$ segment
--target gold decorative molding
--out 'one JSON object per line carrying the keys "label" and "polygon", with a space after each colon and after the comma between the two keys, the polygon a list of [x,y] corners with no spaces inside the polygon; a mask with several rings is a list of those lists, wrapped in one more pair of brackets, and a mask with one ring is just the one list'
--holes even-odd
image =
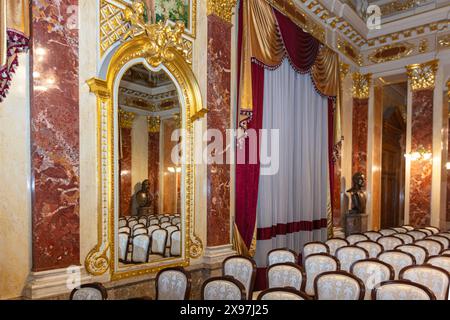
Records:
{"label": "gold decorative molding", "polygon": [[429,44],[427,39],[422,39],[419,44],[419,45],[418,49],[419,53],[424,53],[428,51]]}
{"label": "gold decorative molding", "polygon": [[124,9],[119,7],[112,3],[107,0],[101,0],[100,3],[100,55],[103,56],[106,51],[115,43],[121,39],[124,33],[126,33],[130,26],[125,20],[124,15]]}
{"label": "gold decorative molding", "polygon": [[397,60],[410,55],[413,51],[414,45],[404,42],[406,43],[400,43],[388,45],[382,47],[377,49],[369,55],[369,59],[374,63],[382,63]]}
{"label": "gold decorative molding", "polygon": [[149,116],[148,118],[147,116],[148,126],[148,131],[151,133],[155,133],[160,132],[160,130],[161,120],[159,116],[155,117]]}
{"label": "gold decorative molding", "polygon": [[121,109],[119,111],[119,119],[120,127],[122,128],[126,128],[131,129],[135,118],[135,114],[133,112],[129,112]]}
{"label": "gold decorative molding", "polygon": [[406,67],[407,71],[407,74],[411,84],[411,89],[414,91],[430,89],[434,89],[435,83],[436,73],[438,69],[439,60],[433,60],[428,62],[420,64],[416,64],[410,65]]}
{"label": "gold decorative molding", "polygon": [[353,74],[353,81],[352,92],[353,98],[360,99],[368,99],[370,94],[370,89],[372,77],[372,73],[366,74],[364,75],[357,72]]}
{"label": "gold decorative molding", "polygon": [[439,48],[443,49],[446,48],[450,47],[450,34],[448,34],[438,37],[438,40]]}
{"label": "gold decorative molding", "polygon": [[236,5],[237,1],[235,0],[208,0],[207,3],[207,14],[210,15],[215,15],[225,21],[229,23],[231,23],[233,14],[233,10]]}
{"label": "gold decorative molding", "polygon": [[350,68],[348,64],[341,62],[340,63],[340,76],[342,82],[348,74]]}
{"label": "gold decorative molding", "polygon": [[362,57],[358,50],[354,47],[347,41],[346,40],[339,37],[337,41],[337,46],[339,51],[349,58],[356,64],[360,66],[362,66]]}

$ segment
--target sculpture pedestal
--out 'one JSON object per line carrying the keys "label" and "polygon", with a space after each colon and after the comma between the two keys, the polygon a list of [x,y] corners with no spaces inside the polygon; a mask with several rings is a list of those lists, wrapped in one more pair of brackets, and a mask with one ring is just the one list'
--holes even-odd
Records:
{"label": "sculpture pedestal", "polygon": [[345,216],[345,232],[346,236],[356,233],[363,233],[367,231],[368,231],[368,214],[348,214],[348,212]]}
{"label": "sculpture pedestal", "polygon": [[138,208],[138,216],[148,216],[153,214],[153,208],[151,207],[140,207],[142,208]]}

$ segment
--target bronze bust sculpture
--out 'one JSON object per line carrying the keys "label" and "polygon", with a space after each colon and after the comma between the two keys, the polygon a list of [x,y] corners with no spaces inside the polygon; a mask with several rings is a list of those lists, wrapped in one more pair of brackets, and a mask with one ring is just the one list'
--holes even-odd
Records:
{"label": "bronze bust sculpture", "polygon": [[142,183],[141,190],[136,193],[136,201],[139,207],[139,208],[148,207],[150,204],[152,199],[151,198],[149,192],[149,182],[148,180],[144,180]]}
{"label": "bronze bust sculpture", "polygon": [[349,212],[351,214],[365,214],[366,210],[366,194],[363,189],[365,185],[365,178],[363,174],[358,172],[353,175],[352,180],[352,188],[346,191],[351,194],[351,198],[352,208]]}

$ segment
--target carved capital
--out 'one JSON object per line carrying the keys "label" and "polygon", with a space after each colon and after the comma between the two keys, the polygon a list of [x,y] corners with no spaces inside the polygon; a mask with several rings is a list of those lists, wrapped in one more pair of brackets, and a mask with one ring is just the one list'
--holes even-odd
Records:
{"label": "carved capital", "polygon": [[412,91],[424,90],[429,89],[434,89],[435,85],[436,75],[438,68],[439,60],[433,60],[428,62],[420,64],[416,64],[410,65],[406,67],[408,76],[410,81]]}
{"label": "carved capital", "polygon": [[207,14],[209,15],[213,14],[217,16],[223,20],[230,23],[233,15],[233,9],[236,5],[237,0],[208,0],[207,5]]}
{"label": "carved capital", "polygon": [[340,76],[342,82],[345,79],[349,72],[349,65],[345,63],[341,62],[340,65]]}
{"label": "carved capital", "polygon": [[119,110],[119,115],[120,127],[122,128],[126,128],[131,129],[135,118],[135,114],[132,112],[125,111],[123,110]]}
{"label": "carved capital", "polygon": [[353,85],[352,90],[353,98],[360,99],[368,99],[370,91],[371,81],[372,74],[368,74],[364,75],[359,73],[354,73],[353,76]]}
{"label": "carved capital", "polygon": [[150,133],[155,133],[160,132],[160,126],[161,122],[160,117],[154,117],[150,116],[147,118],[148,124],[148,129]]}

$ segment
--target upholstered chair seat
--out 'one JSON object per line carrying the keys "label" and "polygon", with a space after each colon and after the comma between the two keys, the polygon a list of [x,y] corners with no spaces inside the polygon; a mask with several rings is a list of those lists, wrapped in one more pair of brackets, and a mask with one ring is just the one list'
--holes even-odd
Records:
{"label": "upholstered chair seat", "polygon": [[420,246],[418,246],[414,244],[406,244],[408,245],[403,245],[396,247],[396,251],[397,250],[408,253],[413,255],[417,264],[423,264],[426,260],[428,257],[428,251],[424,248]]}
{"label": "upholstered chair seat", "polygon": [[364,299],[365,293],[365,287],[363,283],[359,278],[347,272],[341,271],[333,271],[320,274],[316,277],[314,285],[317,300],[360,300]]}
{"label": "upholstered chair seat", "polygon": [[73,289],[70,296],[70,300],[107,300],[107,291],[105,287],[101,284],[99,283],[93,283],[89,284],[86,284],[82,285],[78,288]]}
{"label": "upholstered chair seat", "polygon": [[310,300],[310,298],[305,294],[296,290],[289,288],[274,288],[263,291],[258,295],[257,300],[277,300],[275,301],[284,300]]}
{"label": "upholstered chair seat", "polygon": [[283,263],[297,263],[298,261],[298,256],[294,251],[287,249],[274,249],[269,252],[267,256],[267,266],[270,266],[274,264]]}
{"label": "upholstered chair seat", "polygon": [[270,266],[267,270],[267,280],[268,288],[278,288],[291,287],[299,291],[304,291],[306,284],[306,276],[304,270],[299,266],[295,264],[291,263],[283,263]]}
{"label": "upholstered chair seat", "polygon": [[395,272],[395,280],[397,280],[399,276],[400,271],[404,268],[408,266],[415,265],[416,263],[414,256],[408,253],[397,250],[393,250],[391,251],[386,251],[381,253],[378,257],[379,260],[388,264],[392,266]]}
{"label": "upholstered chair seat", "polygon": [[369,258],[375,258],[383,251],[383,247],[379,244],[373,241],[362,241],[355,244],[358,247],[365,249],[369,254]]}
{"label": "upholstered chair seat", "polygon": [[336,271],[340,269],[340,264],[338,260],[333,256],[322,253],[317,254],[313,254],[309,256],[305,259],[304,267],[306,275],[306,283],[305,292],[310,296],[315,296],[314,285],[314,281],[317,276],[325,272],[330,271]]}
{"label": "upholstered chair seat", "polygon": [[428,252],[429,256],[432,256],[440,254],[444,249],[443,245],[439,242],[435,240],[427,239],[423,239],[415,242],[414,244],[425,248]]}
{"label": "upholstered chair seat", "polygon": [[368,232],[364,232],[364,235],[368,237],[371,241],[375,241],[376,242],[379,238],[383,236],[382,234],[376,231],[366,231]]}
{"label": "upholstered chair seat", "polygon": [[407,280],[424,285],[432,291],[438,300],[448,300],[450,277],[449,273],[445,270],[441,268],[431,265],[426,264],[422,265],[409,266],[403,269],[400,273],[400,279]]}
{"label": "upholstered chair seat", "polygon": [[331,238],[325,242],[327,246],[328,246],[330,251],[329,254],[333,255],[334,256],[336,252],[336,250],[342,247],[347,246],[349,245],[348,241],[344,239],[340,238]]}
{"label": "upholstered chair seat", "polygon": [[222,268],[224,276],[230,276],[234,278],[243,284],[245,291],[247,300],[251,300],[252,298],[254,284],[256,277],[256,263],[251,259],[244,256],[232,256],[224,260]]}
{"label": "upholstered chair seat", "polygon": [[350,245],[353,245],[358,242],[363,241],[369,240],[369,239],[366,235],[362,234],[353,234],[348,236],[347,235],[346,239]]}
{"label": "upholstered chair seat", "polygon": [[202,288],[202,300],[245,300],[246,297],[244,285],[241,282],[230,276],[223,277],[214,277],[207,280],[203,283]]}
{"label": "upholstered chair seat", "polygon": [[189,274],[181,268],[170,268],[168,269],[164,269],[159,272],[156,278],[156,300],[188,300],[191,286],[191,279]]}
{"label": "upholstered chair seat", "polygon": [[379,284],[385,281],[394,280],[395,272],[392,266],[377,259],[368,259],[364,260],[361,260],[354,263],[351,268],[351,273],[360,279],[364,283],[365,289],[365,300],[371,300],[371,293],[374,288]]}
{"label": "upholstered chair seat", "polygon": [[389,281],[383,282],[373,289],[372,294],[372,300],[432,300],[436,300],[436,298],[431,290],[429,290],[426,286],[408,281],[397,280],[395,281]]}
{"label": "upholstered chair seat", "polygon": [[343,247],[337,250],[336,255],[336,256],[340,263],[341,270],[349,272],[352,264],[357,261],[370,258],[369,257],[369,253],[365,249],[355,246],[346,246],[348,247]]}
{"label": "upholstered chair seat", "polygon": [[403,240],[399,238],[392,236],[383,236],[377,240],[377,244],[378,243],[383,246],[383,250],[385,251],[394,250],[396,247],[404,244]]}

